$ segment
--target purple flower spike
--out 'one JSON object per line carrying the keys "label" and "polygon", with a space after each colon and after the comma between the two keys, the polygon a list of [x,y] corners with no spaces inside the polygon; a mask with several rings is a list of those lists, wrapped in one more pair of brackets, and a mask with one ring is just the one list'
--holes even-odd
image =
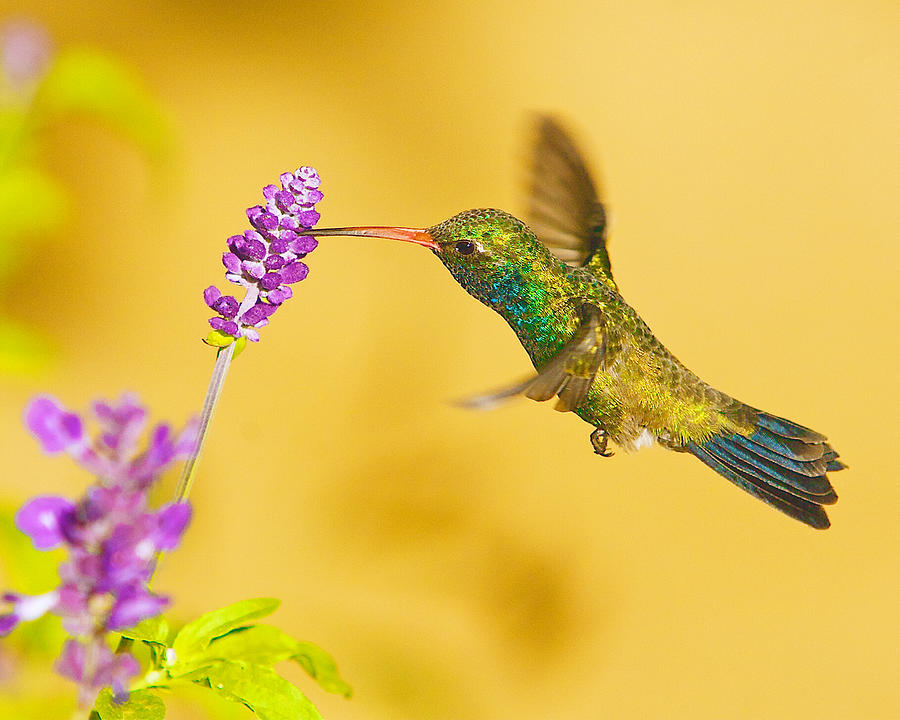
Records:
{"label": "purple flower spike", "polygon": [[259,340],[258,328],[263,327],[277,307],[293,296],[290,285],[306,278],[310,269],[299,260],[317,247],[317,239],[302,234],[317,223],[320,216],[315,207],[324,197],[319,188],[321,179],[313,167],[304,166],[280,176],[281,186],[268,185],[263,188],[264,204],[247,208],[247,217],[253,229],[227,239],[228,251],[223,254],[222,261],[226,269],[226,280],[246,288],[247,296],[243,303],[246,310],[240,311],[241,302],[231,296],[223,296],[214,286],[204,290],[204,301],[219,315],[208,320],[210,325],[218,333],[255,342]]}
{"label": "purple flower spike", "polygon": [[[124,700],[130,678],[139,672],[138,662],[128,654],[113,655],[105,643],[108,631],[121,630],[160,613],[168,604],[168,598],[150,592],[148,585],[157,552],[175,549],[190,520],[192,511],[186,502],[154,510],[148,500],[153,483],[176,461],[190,455],[197,445],[198,422],[190,421],[179,433],[163,422],[147,430],[147,411],[136,396],[125,393],[113,402],[97,401],[92,408],[99,431],[90,435],[82,418],[66,410],[52,397],[39,397],[30,404],[25,414],[25,422],[48,452],[65,450],[80,464],[100,477],[77,502],[54,496],[40,496],[27,501],[15,516],[16,525],[41,551],[63,545],[69,556],[59,567],[60,586],[44,595],[30,596],[10,592],[0,597],[0,636],[10,632],[21,622],[35,620],[48,612],[61,617],[65,630],[79,639],[68,641],[57,665],[59,672],[79,682],[79,695],[83,703],[91,703],[98,689],[108,685]],[[203,297],[220,311],[238,313],[237,301],[209,287]],[[139,441],[147,433],[145,449]]]}
{"label": "purple flower spike", "polygon": [[36,549],[41,550],[53,549],[64,541],[63,529],[64,515],[72,515],[75,511],[75,504],[65,498],[54,496],[39,496],[27,502],[17,513],[15,517],[15,524],[21,531],[30,537]]}

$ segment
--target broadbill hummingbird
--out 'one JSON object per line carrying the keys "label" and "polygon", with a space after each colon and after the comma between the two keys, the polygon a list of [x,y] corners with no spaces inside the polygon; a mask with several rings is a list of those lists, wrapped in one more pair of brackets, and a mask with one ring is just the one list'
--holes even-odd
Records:
{"label": "broadbill hummingbird", "polygon": [[430,249],[468,293],[501,315],[514,331],[538,372],[515,386],[468,401],[470,406],[487,407],[518,393],[542,402],[557,396],[556,410],[575,413],[595,428],[590,437],[595,453],[609,457],[608,440],[629,451],[656,444],[675,451],[690,453],[742,489],[788,515],[815,528],[824,529],[830,524],[823,506],[835,503],[838,498],[826,474],[845,468],[823,435],[796,423],[751,407],[704,383],[669,352],[621,295],[612,274],[606,243],[606,213],[581,155],[571,137],[552,118],[538,118],[532,165],[532,185],[528,224],[498,209],[470,209],[427,229],[375,226],[315,229],[305,234],[317,236],[342,235],[378,237],[411,242]]}

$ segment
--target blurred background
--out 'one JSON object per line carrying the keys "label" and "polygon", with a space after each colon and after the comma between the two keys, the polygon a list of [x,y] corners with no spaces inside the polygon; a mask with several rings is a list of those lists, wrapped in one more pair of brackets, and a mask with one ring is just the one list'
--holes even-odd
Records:
{"label": "blurred background", "polygon": [[[65,213],[29,238],[0,289],[0,315],[27,334],[30,350],[0,373],[0,493],[9,505],[41,491],[77,495],[90,479],[63,458],[46,459],[21,425],[21,409],[36,392],[52,392],[73,409],[129,388],[140,393],[158,418],[178,422],[198,411],[212,366],[202,288],[223,281],[219,259],[226,237],[246,228],[244,211],[283,170],[314,164],[323,177],[322,224],[431,225],[465,208],[493,206],[520,213],[528,111],[552,111],[573,127],[602,182],[612,217],[610,253],[621,292],[676,355],[704,379],[739,398],[827,433],[851,469],[834,477],[840,498],[827,533],[813,532],[745,495],[695,460],[656,449],[602,461],[591,452],[587,424],[525,400],[482,415],[454,408],[451,400],[520,378],[530,365],[504,321],[468,297],[429,253],[410,245],[354,238],[327,239],[309,259],[310,277],[232,370],[193,493],[196,515],[183,547],[164,562],[156,584],[185,619],[244,597],[280,596],[279,625],[330,650],[356,694],[352,700],[326,695],[294,673],[326,718],[423,720],[541,718],[894,718],[900,716],[898,481],[897,313],[900,15],[895,2],[555,2],[533,9],[516,2],[111,3],[72,0],[53,4],[0,3],[0,19],[26,16],[44,26],[57,49],[88,47],[118,59],[160,111],[157,136],[136,137],[76,114],[47,127],[34,162],[68,194]],[[186,703],[169,711],[172,718],[202,717]]]}

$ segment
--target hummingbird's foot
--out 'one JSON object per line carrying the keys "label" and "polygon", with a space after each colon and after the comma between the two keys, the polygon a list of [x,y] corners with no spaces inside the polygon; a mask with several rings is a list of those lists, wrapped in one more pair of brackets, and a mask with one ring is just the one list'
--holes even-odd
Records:
{"label": "hummingbird's foot", "polygon": [[614,453],[614,452],[607,450],[608,440],[608,433],[601,427],[596,427],[590,437],[594,452],[602,457],[611,457]]}

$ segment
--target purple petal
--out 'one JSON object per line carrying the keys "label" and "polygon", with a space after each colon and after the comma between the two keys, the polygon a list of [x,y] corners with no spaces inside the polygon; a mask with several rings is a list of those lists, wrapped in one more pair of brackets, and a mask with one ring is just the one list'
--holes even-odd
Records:
{"label": "purple petal", "polygon": [[140,673],[140,665],[136,659],[130,654],[126,653],[120,653],[113,656],[109,672],[110,673],[109,682],[112,688],[114,702],[118,703],[122,703],[126,702],[129,696],[128,687],[130,683],[130,679]]}
{"label": "purple petal", "polygon": [[186,502],[182,502],[166,507],[157,513],[158,528],[154,539],[157,549],[167,551],[175,549],[183,533],[191,519],[192,511],[190,504]]}
{"label": "purple petal", "polygon": [[[139,438],[143,431],[147,415],[146,409],[140,402],[136,393],[121,393],[119,398],[113,403],[95,402],[94,413],[108,431],[101,436],[104,444],[116,453],[114,459],[121,460],[129,459],[136,451]],[[90,453],[77,458],[85,466],[98,466],[104,458],[89,457]]]}
{"label": "purple petal", "polygon": [[271,241],[269,247],[270,252],[279,255],[287,251],[288,249],[288,242],[283,239],[283,230],[279,237]]}
{"label": "purple petal", "polygon": [[279,255],[271,255],[267,257],[264,263],[265,267],[269,270],[277,270],[282,267],[286,264],[286,260]]}
{"label": "purple petal", "polygon": [[242,269],[247,275],[257,280],[259,280],[266,273],[262,262],[251,262],[246,260],[242,262]]}
{"label": "purple petal", "polygon": [[107,627],[111,630],[124,629],[132,626],[143,620],[160,614],[168,603],[168,599],[153,595],[140,586],[134,585],[119,594],[107,620]]}
{"label": "purple petal", "polygon": [[250,217],[252,209],[248,209],[248,215],[254,228],[260,231],[272,231],[278,227],[278,217],[272,213],[261,209],[260,213],[254,211],[253,217]]}
{"label": "purple petal", "polygon": [[310,253],[318,246],[318,242],[315,237],[307,236],[300,236],[291,245],[291,249],[299,255],[304,255]]}
{"label": "purple petal", "polygon": [[277,305],[279,305],[288,299],[292,297],[292,289],[288,286],[282,286],[267,293],[266,298],[268,302]]}
{"label": "purple petal", "polygon": [[64,515],[74,515],[76,507],[72,502],[65,498],[56,496],[39,496],[29,501],[16,513],[15,524],[21,531],[30,537],[35,547],[40,550],[48,550],[62,543],[64,539],[62,528],[62,520]]}
{"label": "purple petal", "polygon": [[293,193],[285,190],[279,190],[274,195],[274,200],[278,208],[284,212],[289,212],[292,205],[294,205],[296,201]]}
{"label": "purple petal", "polygon": [[269,272],[261,279],[259,284],[262,289],[267,291],[276,289],[282,282],[282,276],[277,272]]}
{"label": "purple petal", "polygon": [[306,187],[311,188],[318,188],[320,185],[320,179],[316,169],[310,166],[301,166],[296,172],[296,177],[303,182]]}
{"label": "purple petal", "polygon": [[65,643],[61,654],[55,666],[57,672],[62,675],[80,683],[83,677],[86,649],[83,644],[73,639],[69,639]]}
{"label": "purple petal", "polygon": [[38,619],[57,606],[59,599],[59,594],[55,590],[45,594],[34,596],[8,593],[3,596],[3,601],[13,604],[13,612],[6,615],[0,616],[0,636],[8,634],[21,622],[32,621]]}
{"label": "purple petal", "polygon": [[131,471],[137,478],[145,478],[163,472],[174,457],[175,453],[171,427],[166,423],[160,423],[153,430],[150,437],[150,445],[143,455],[132,464]]}
{"label": "purple petal", "polygon": [[194,451],[199,430],[199,418],[195,416],[188,421],[175,442],[175,447],[174,447],[176,458],[181,459],[188,457]]}
{"label": "purple petal", "polygon": [[46,29],[33,21],[24,19],[8,19],[4,22],[2,42],[2,69],[7,81],[14,91],[18,91],[34,83],[43,76],[54,55],[52,42]]}
{"label": "purple petal", "polygon": [[204,300],[208,306],[212,308],[214,303],[221,297],[221,293],[218,288],[214,286],[210,286],[204,290],[203,294]]}
{"label": "purple petal", "polygon": [[27,406],[25,413],[25,423],[28,428],[41,444],[45,452],[51,454],[77,447],[84,438],[84,431],[81,419],[77,414],[67,412],[51,396],[38,396]]}
{"label": "purple petal", "polygon": [[281,218],[280,224],[283,229],[296,231],[300,227],[299,223],[296,218],[288,215]]}
{"label": "purple petal", "polygon": [[254,326],[271,315],[276,311],[277,306],[264,303],[258,303],[247,310],[240,318],[241,322],[247,325]]}
{"label": "purple petal", "polygon": [[305,263],[297,261],[283,268],[280,272],[281,277],[283,282],[287,284],[298,282],[306,278],[309,272],[309,268]]}
{"label": "purple petal", "polygon": [[324,196],[322,192],[316,189],[311,189],[303,188],[296,193],[296,201],[300,206],[309,207],[313,206],[322,200]]}
{"label": "purple petal", "polygon": [[222,258],[222,262],[228,272],[236,273],[240,273],[241,266],[240,263],[240,258],[232,252],[224,252]]}
{"label": "purple petal", "polygon": [[267,253],[266,247],[264,243],[254,235],[249,237],[245,234],[244,236],[238,236],[231,246],[232,251],[241,259],[258,261],[264,259]]}
{"label": "purple petal", "polygon": [[226,319],[233,319],[236,315],[239,308],[239,304],[236,298],[232,296],[222,296],[210,305],[212,309],[218,312]]}
{"label": "purple petal", "polygon": [[20,623],[21,619],[14,613],[8,613],[10,614],[0,615],[0,636],[6,636]]}
{"label": "purple petal", "polygon": [[311,228],[320,220],[320,214],[315,210],[306,210],[295,214],[300,224],[307,228]]}
{"label": "purple petal", "polygon": [[278,187],[273,184],[268,184],[263,189],[263,193],[264,197],[268,200],[272,200],[275,196],[276,193],[280,191]]}

